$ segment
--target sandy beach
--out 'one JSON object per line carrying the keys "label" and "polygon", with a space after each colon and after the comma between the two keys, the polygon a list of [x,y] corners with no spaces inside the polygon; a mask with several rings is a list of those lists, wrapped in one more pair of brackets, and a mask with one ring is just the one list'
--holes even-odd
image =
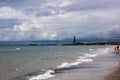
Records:
{"label": "sandy beach", "polygon": [[112,54],[114,53],[110,53],[108,54],[101,55],[97,57],[96,57],[92,60],[94,60],[94,62],[89,63],[80,65],[81,68],[80,68],[70,71],[67,72],[67,71],[63,73],[60,75],[59,74],[55,76],[57,77],[50,79],[48,80],[120,80],[120,68],[118,68],[119,66],[119,59],[118,55]]}
{"label": "sandy beach", "polygon": [[106,80],[120,80],[120,66],[115,70],[117,71],[115,71],[106,77]]}

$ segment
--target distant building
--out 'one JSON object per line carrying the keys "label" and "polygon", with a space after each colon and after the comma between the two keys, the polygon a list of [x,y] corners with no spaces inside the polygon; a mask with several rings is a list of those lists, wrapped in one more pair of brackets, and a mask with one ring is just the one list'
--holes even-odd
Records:
{"label": "distant building", "polygon": [[76,37],[74,35],[74,38],[73,43],[76,44]]}

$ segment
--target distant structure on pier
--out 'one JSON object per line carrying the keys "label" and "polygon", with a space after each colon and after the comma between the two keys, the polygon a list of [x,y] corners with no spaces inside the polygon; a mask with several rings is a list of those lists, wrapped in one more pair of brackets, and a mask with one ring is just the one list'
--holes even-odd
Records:
{"label": "distant structure on pier", "polygon": [[74,41],[73,39],[74,46],[76,43],[76,36],[74,36]]}

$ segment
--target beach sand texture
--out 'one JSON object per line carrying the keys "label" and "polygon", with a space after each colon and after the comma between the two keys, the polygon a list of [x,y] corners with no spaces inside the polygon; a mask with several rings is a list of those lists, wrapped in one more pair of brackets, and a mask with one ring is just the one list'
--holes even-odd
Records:
{"label": "beach sand texture", "polygon": [[120,80],[120,65],[119,68],[115,69],[117,70],[106,77],[106,80]]}

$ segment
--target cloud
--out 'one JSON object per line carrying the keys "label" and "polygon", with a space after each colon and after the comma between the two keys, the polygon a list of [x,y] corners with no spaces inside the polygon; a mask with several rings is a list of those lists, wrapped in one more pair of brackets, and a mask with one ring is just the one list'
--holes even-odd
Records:
{"label": "cloud", "polygon": [[52,7],[64,7],[72,5],[74,2],[74,0],[69,1],[71,0],[60,0],[62,1],[56,0],[56,1],[52,2],[54,1],[50,1],[46,3],[44,3],[43,2],[42,7],[49,7],[47,6]]}
{"label": "cloud", "polygon": [[102,34],[106,36],[103,37],[106,39],[119,40],[120,40],[120,25],[115,25],[111,27]]}
{"label": "cloud", "polygon": [[[33,7],[29,5],[34,4],[34,6],[36,2],[39,3],[35,0],[33,3],[28,0],[25,0],[24,3],[30,3],[24,7],[17,8],[12,6],[13,7],[0,7],[0,20],[8,20],[8,23],[10,23],[9,20],[13,20],[20,21],[20,23],[17,23],[8,27],[3,28],[0,28],[0,40],[49,40],[64,39],[71,38],[75,35],[81,39],[86,38],[104,38],[105,39],[116,38],[120,36],[116,34],[119,34],[120,17],[119,12],[120,14],[120,9],[118,5],[117,0],[111,1],[113,0],[105,0],[107,1],[99,0],[101,1],[95,0],[90,1],[88,0],[60,0],[62,1],[57,0],[53,2],[52,0],[48,0],[42,1],[43,0],[38,1],[41,2],[40,5],[37,5]],[[119,27],[115,27],[116,24]]]}
{"label": "cloud", "polygon": [[[75,35],[79,36],[80,38],[84,38],[84,37],[89,35],[92,34],[97,34],[98,36],[98,32],[104,31],[105,29],[109,28],[110,23],[115,21],[116,17],[120,16],[118,15],[120,14],[113,13],[116,11],[118,11],[119,10],[114,10],[114,11],[110,10],[106,11],[107,10],[101,11],[102,10],[97,11],[93,11],[93,10],[91,11],[87,11],[75,12],[71,12],[63,14],[54,15],[41,17],[32,17],[32,16],[26,19],[26,21],[21,24],[15,25],[14,25],[12,29],[11,29],[8,31],[12,33],[10,34],[4,34],[4,36],[3,40],[13,40],[11,39],[18,40],[27,40],[31,39],[36,40],[43,39],[41,40],[46,40],[61,39],[70,38]],[[104,26],[107,25],[106,27],[102,28],[99,27]],[[5,30],[1,30],[1,32],[4,31],[5,33]],[[109,31],[105,33],[107,34]],[[93,30],[94,29],[96,30]]]}
{"label": "cloud", "polygon": [[0,29],[7,28],[11,28],[15,25],[23,23],[22,22],[22,21],[18,19],[0,19]]}
{"label": "cloud", "polygon": [[27,18],[27,15],[24,15],[24,13],[22,11],[14,9],[15,8],[7,7],[0,7],[0,19],[23,19]]}

